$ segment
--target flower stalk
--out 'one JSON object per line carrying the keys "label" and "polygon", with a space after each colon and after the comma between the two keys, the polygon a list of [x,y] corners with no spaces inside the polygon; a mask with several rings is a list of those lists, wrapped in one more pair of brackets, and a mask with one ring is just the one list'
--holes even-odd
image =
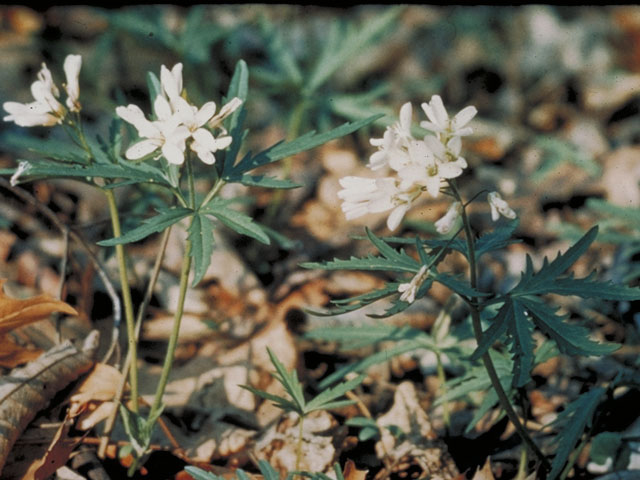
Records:
{"label": "flower stalk", "polygon": [[[135,331],[135,323],[133,306],[128,278],[128,273],[124,249],[122,244],[115,245],[116,254],[119,270],[122,295],[125,312],[129,354],[134,361],[130,362],[129,376],[131,387],[131,394],[133,412],[138,413],[138,388],[137,361],[137,345]],[[118,211],[114,193],[112,189],[103,189],[107,198],[111,219],[114,238],[118,238],[122,236]]]}
{"label": "flower stalk", "polygon": [[[501,383],[492,360],[488,352],[482,356],[483,363],[491,382],[492,386],[498,397],[500,405],[515,428],[518,434],[530,450],[534,453],[538,460],[546,469],[550,471],[550,464],[542,452],[525,429],[510,401]],[[467,245],[470,274],[470,284],[474,291],[477,287],[477,267],[474,236],[466,211],[466,205],[459,192],[455,180],[450,180],[449,185],[454,197],[462,205],[461,216]],[[469,305],[472,321],[472,327],[476,340],[480,345],[482,336],[482,330],[480,314],[482,309],[478,297],[472,297]]]}

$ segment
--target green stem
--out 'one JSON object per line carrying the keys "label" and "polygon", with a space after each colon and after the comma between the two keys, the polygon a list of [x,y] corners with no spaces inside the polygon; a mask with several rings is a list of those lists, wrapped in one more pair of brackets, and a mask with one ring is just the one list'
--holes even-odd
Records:
{"label": "green stem", "polygon": [[[119,267],[120,280],[126,321],[129,354],[133,360],[130,365],[129,376],[131,387],[131,398],[133,405],[133,411],[138,414],[138,386],[137,363],[137,345],[135,331],[135,326],[134,313],[128,277],[124,248],[123,244],[119,244],[115,246],[117,260]],[[120,222],[114,193],[112,189],[105,189],[104,192],[107,198],[112,224],[114,238],[119,238],[121,234]]]}
{"label": "green stem", "polygon": [[178,304],[175,313],[173,326],[158,386],[156,390],[154,401],[149,414],[149,418],[155,418],[162,405],[162,399],[174,360],[176,347],[177,347],[181,321],[183,314],[186,295],[188,287],[188,280],[191,264],[190,249],[191,251],[191,243],[187,238],[180,277],[179,295]]}
{"label": "green stem", "polygon": [[[498,397],[501,406],[509,419],[516,429],[517,433],[546,469],[550,469],[550,464],[544,455],[535,443],[522,424],[509,399],[501,383],[492,360],[488,352],[481,357],[491,382],[492,386]],[[474,238],[466,211],[467,204],[463,201],[457,188],[455,180],[450,180],[449,184],[455,197],[462,205],[461,215],[468,249],[468,258],[470,269],[470,281],[471,287],[475,290],[477,287],[477,268]],[[477,297],[471,297],[470,309],[474,334],[479,345],[482,338],[482,330],[480,314],[481,306],[479,306]]]}
{"label": "green stem", "polygon": [[521,452],[519,463],[518,472],[514,480],[525,480],[527,476],[527,463],[528,457],[527,452],[527,448],[522,447]]}
{"label": "green stem", "polygon": [[225,184],[226,182],[221,178],[219,178],[214,185],[211,190],[210,190],[201,204],[200,208],[202,208],[206,206],[215,196]]}

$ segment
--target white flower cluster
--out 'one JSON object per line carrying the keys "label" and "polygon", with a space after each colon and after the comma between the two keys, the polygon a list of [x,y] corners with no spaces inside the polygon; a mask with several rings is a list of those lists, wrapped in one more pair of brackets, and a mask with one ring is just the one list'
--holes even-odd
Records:
{"label": "white flower cluster", "polygon": [[60,92],[53,80],[52,75],[44,62],[37,76],[39,78],[31,86],[31,92],[35,100],[29,103],[5,102],[2,107],[10,114],[4,117],[4,121],[12,121],[22,127],[43,126],[51,126],[62,123],[68,111],[79,112],[81,108],[79,101],[79,83],[78,79],[82,63],[81,55],[68,55],[64,62],[64,70],[66,78],[66,83],[62,85],[67,94],[66,107],[58,100]]}
{"label": "white flower cluster", "polygon": [[[232,143],[232,138],[221,125],[222,120],[234,112],[243,102],[238,98],[234,98],[221,108],[217,115],[215,102],[207,102],[200,108],[190,104],[183,96],[182,64],[178,63],[170,70],[162,65],[160,78],[162,91],[154,101],[153,108],[156,119],[150,122],[137,105],[120,106],[116,108],[117,115],[135,127],[142,140],[129,147],[125,154],[128,159],[139,159],[156,152],[155,159],[164,156],[169,163],[178,165],[184,163],[186,144],[205,163],[210,165],[216,163],[215,152],[226,148]],[[216,138],[207,127],[221,129],[220,135]]]}
{"label": "white flower cluster", "polygon": [[[386,130],[382,138],[371,139],[371,144],[379,149],[370,158],[368,167],[375,170],[388,166],[395,172],[395,176],[374,179],[350,176],[341,179],[340,183],[343,188],[338,194],[343,201],[342,208],[348,220],[367,214],[392,210],[386,223],[390,230],[395,230],[414,201],[425,191],[434,198],[438,196],[442,185],[447,180],[461,176],[468,163],[460,154],[462,145],[461,137],[472,134],[472,129],[467,125],[477,113],[476,107],[468,106],[450,119],[439,95],[434,95],[429,103],[423,103],[421,107],[429,120],[419,123],[422,127],[435,133],[416,140],[411,132],[412,116],[412,103],[405,103],[401,108],[398,122]],[[437,224],[438,231],[445,233],[450,230],[459,213],[460,206],[453,207]]]}

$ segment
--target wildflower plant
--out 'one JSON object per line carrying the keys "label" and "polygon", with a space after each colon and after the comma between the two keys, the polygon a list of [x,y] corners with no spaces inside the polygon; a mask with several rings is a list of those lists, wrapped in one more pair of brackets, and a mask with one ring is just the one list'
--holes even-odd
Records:
{"label": "wildflower plant", "polygon": [[[467,201],[458,183],[463,177],[468,164],[461,155],[463,138],[472,133],[472,120],[478,111],[470,105],[451,118],[438,94],[420,106],[427,118],[419,125],[431,133],[417,139],[412,133],[412,105],[408,102],[401,107],[398,121],[386,129],[382,137],[370,139],[375,150],[369,159],[368,168],[387,172],[387,177],[345,177],[340,180],[342,209],[348,220],[370,213],[388,212],[387,228],[396,231],[407,211],[423,196],[435,198],[445,195],[453,200],[444,216],[435,220],[436,231],[448,238],[395,237],[381,238],[366,228],[366,237],[380,253],[362,258],[306,263],[302,267],[332,270],[386,271],[392,279],[381,288],[350,298],[332,301],[334,309],[312,312],[319,315],[333,315],[354,311],[384,298],[391,298],[391,304],[384,313],[368,314],[375,318],[387,317],[401,312],[428,293],[434,282],[442,283],[466,303],[476,345],[474,351],[465,351],[454,331],[425,332],[407,327],[367,326],[361,329],[333,327],[310,332],[309,337],[339,342],[353,348],[385,341],[396,341],[397,345],[333,373],[325,382],[334,382],[348,372],[361,371],[394,355],[422,348],[472,363],[466,375],[448,384],[448,390],[440,402],[459,397],[474,390],[491,389],[471,425],[498,403],[550,479],[557,479],[607,389],[598,387],[598,393],[577,401],[572,412],[582,403],[589,401],[588,418],[579,418],[568,411],[557,424],[559,449],[551,462],[526,430],[514,405],[515,394],[525,395],[535,365],[558,353],[575,356],[607,355],[620,346],[593,341],[586,327],[572,322],[546,301],[546,295],[576,296],[586,299],[628,301],[640,299],[640,289],[596,280],[595,272],[581,279],[567,272],[595,240],[599,227],[593,227],[565,252],[536,269],[529,255],[519,282],[506,293],[480,291],[478,285],[480,257],[518,241],[512,237],[518,224],[515,212],[498,192],[477,192]],[[485,193],[494,223],[504,217],[508,223],[478,237],[469,220],[469,211],[472,204]],[[466,257],[469,269],[468,279],[439,270],[442,260],[454,251]],[[537,346],[534,330],[538,330],[549,339]],[[409,255],[406,248],[415,248],[415,255]]]}
{"label": "wildflower plant", "polygon": [[353,400],[337,400],[359,385],[364,379],[364,374],[331,387],[326,388],[311,400],[307,402],[304,396],[303,387],[295,370],[288,372],[272,351],[266,348],[276,372],[271,374],[283,387],[290,398],[278,396],[249,386],[242,386],[256,395],[273,402],[275,406],[285,411],[295,412],[299,418],[299,432],[296,457],[296,470],[299,470],[302,453],[302,448],[305,417],[312,412],[342,407],[357,403]]}
{"label": "wildflower plant", "polygon": [[[183,83],[182,64],[178,63],[170,69],[162,65],[159,78],[150,72],[147,79],[153,111],[146,113],[135,104],[116,107],[108,138],[93,139],[86,135],[82,126],[79,79],[82,60],[79,55],[69,55],[64,62],[66,100],[64,104],[59,101],[60,91],[44,63],[31,89],[35,101],[28,103],[6,102],[3,106],[8,114],[3,119],[24,127],[61,125],[69,135],[69,143],[31,138],[21,143],[37,153],[37,158],[19,161],[18,167],[1,172],[11,176],[12,185],[35,179],[71,178],[102,190],[107,198],[114,237],[98,242],[101,246],[115,248],[120,277],[130,358],[128,376],[131,389],[131,411],[121,406],[125,429],[131,440],[129,451],[135,457],[128,473],[132,474],[148,453],[153,428],[163,409],[163,396],[174,359],[187,289],[198,284],[209,267],[214,246],[213,231],[221,225],[266,244],[270,242],[272,233],[259,225],[248,215],[232,207],[241,198],[221,198],[219,194],[226,183],[239,183],[248,186],[281,189],[293,188],[298,185],[288,180],[269,177],[253,170],[351,133],[374,121],[376,117],[350,123],[321,134],[310,132],[286,142],[281,142],[257,153],[243,152],[243,143],[248,133],[244,126],[248,88],[248,67],[242,59],[236,66],[226,97],[218,104],[211,100],[199,106],[193,104]],[[136,329],[124,246],[170,228],[179,223],[186,226],[187,234],[180,277],[179,295],[167,351],[153,403],[145,416],[139,411]],[[121,186],[137,186],[149,184],[165,191],[169,200],[151,216],[142,220],[137,227],[125,232],[121,228],[121,215],[114,192]],[[207,166],[208,192],[196,191],[193,164],[200,160]],[[131,140],[123,155],[123,121],[131,125],[138,138]]]}

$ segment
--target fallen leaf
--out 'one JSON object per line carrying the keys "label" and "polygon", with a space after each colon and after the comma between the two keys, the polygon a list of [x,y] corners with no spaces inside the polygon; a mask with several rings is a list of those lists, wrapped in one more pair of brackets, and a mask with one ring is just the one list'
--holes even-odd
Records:
{"label": "fallen leaf", "polygon": [[22,364],[27,363],[39,357],[43,352],[39,349],[34,349],[28,348],[18,345],[6,336],[0,336],[0,367],[14,368]]}
{"label": "fallen leaf", "polygon": [[345,465],[343,472],[343,476],[345,480],[365,480],[368,470],[358,470],[354,462],[350,458]]}
{"label": "fallen leaf", "polygon": [[0,379],[0,423],[2,427],[2,435],[0,435],[0,474],[6,461],[7,456],[17,438],[40,410],[44,408],[55,394],[79,376],[89,370],[93,364],[93,356],[97,350],[98,342],[98,332],[94,331],[87,337],[81,349],[67,341],[53,348],[34,361],[21,368],[12,370],[8,376]]}
{"label": "fallen leaf", "polygon": [[55,473],[57,469],[65,465],[78,442],[78,439],[69,439],[68,434],[72,421],[65,421],[60,426],[44,457],[32,464],[22,480],[45,480]]}
{"label": "fallen leaf", "polygon": [[4,335],[13,329],[39,321],[48,318],[50,314],[57,312],[66,313],[72,315],[78,315],[77,311],[72,307],[63,301],[57,300],[45,294],[25,299],[18,299],[12,298],[4,294],[4,285],[7,279],[0,279],[0,335]]}
{"label": "fallen leaf", "polygon": [[74,418],[78,417],[76,421],[76,428],[85,431],[92,428],[110,415],[114,407],[114,403],[112,401],[116,394],[121,380],[122,375],[119,370],[107,364],[97,363],[87,377],[78,385],[70,397],[70,403],[71,403],[69,415]]}
{"label": "fallen leaf", "polygon": [[[437,438],[428,416],[420,404],[414,384],[408,381],[404,381],[397,387],[391,409],[376,420],[381,432],[381,439],[376,444],[375,448],[379,458],[387,457],[392,463],[398,464],[398,468],[406,469],[407,465],[402,465],[401,460],[406,457],[410,458],[428,477],[434,480],[454,480],[459,474],[458,470],[448,452],[446,444]],[[399,430],[405,434],[400,439],[392,434],[393,430]]]}
{"label": "fallen leaf", "polygon": [[472,480],[495,480],[495,477],[493,475],[489,458],[487,458],[483,467],[474,474]]}

